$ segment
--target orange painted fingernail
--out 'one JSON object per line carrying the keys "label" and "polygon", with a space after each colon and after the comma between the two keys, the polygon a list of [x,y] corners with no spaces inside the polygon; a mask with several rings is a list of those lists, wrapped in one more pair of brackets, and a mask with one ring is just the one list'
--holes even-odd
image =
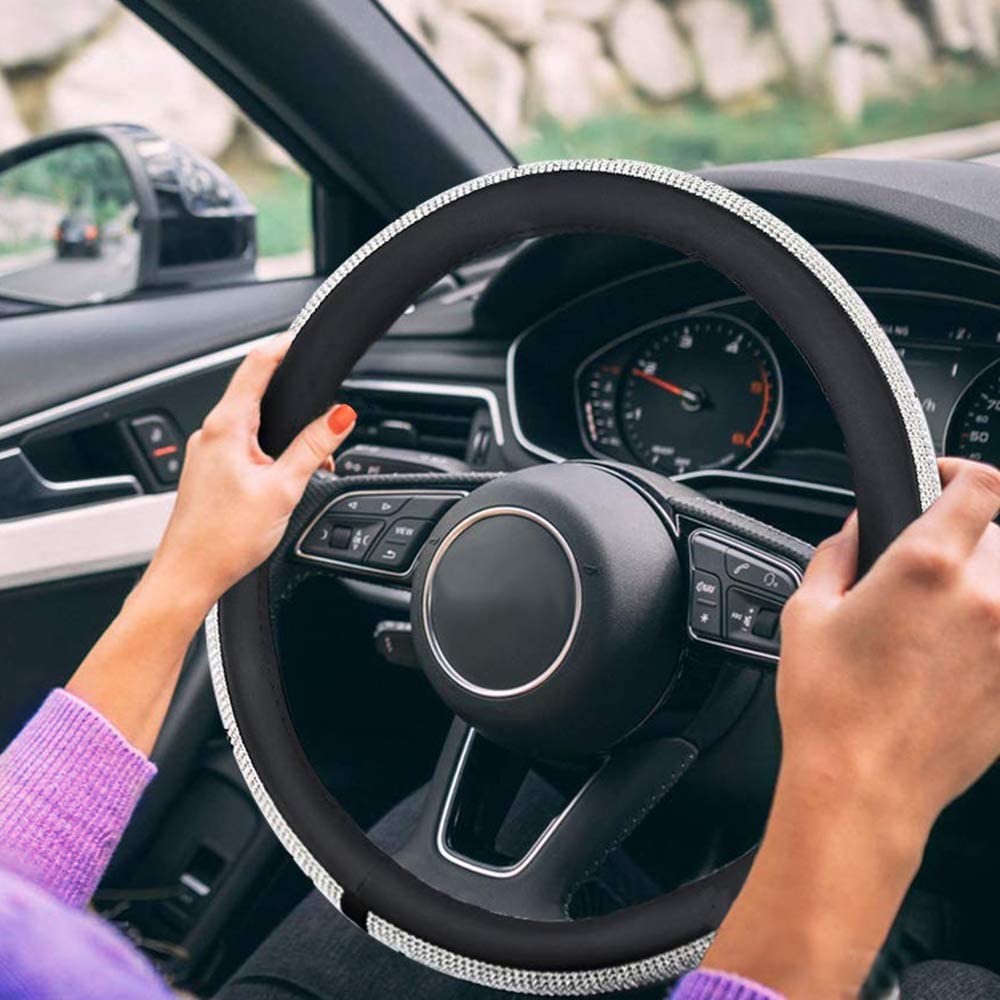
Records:
{"label": "orange painted fingernail", "polygon": [[327,424],[330,430],[335,434],[341,434],[348,430],[357,419],[356,411],[348,404],[339,404],[333,408],[327,417]]}

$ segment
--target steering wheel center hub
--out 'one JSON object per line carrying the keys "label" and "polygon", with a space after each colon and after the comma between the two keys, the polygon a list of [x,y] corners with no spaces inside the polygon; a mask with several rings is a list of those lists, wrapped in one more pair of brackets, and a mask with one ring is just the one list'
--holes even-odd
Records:
{"label": "steering wheel center hub", "polygon": [[413,614],[417,650],[428,677],[455,712],[495,740],[530,752],[575,757],[608,749],[631,733],[656,707],[673,680],[684,600],[680,564],[666,525],[644,497],[609,471],[592,465],[567,463],[534,468],[497,479],[455,506],[440,523],[428,543],[428,555],[414,580]]}
{"label": "steering wheel center hub", "polygon": [[498,507],[477,511],[455,526],[436,548],[423,592],[428,639],[436,661],[452,681],[472,693],[488,698],[502,698],[525,694],[546,681],[567,658],[579,625],[582,601],[580,572],[569,544],[549,521],[532,511],[515,507]]}

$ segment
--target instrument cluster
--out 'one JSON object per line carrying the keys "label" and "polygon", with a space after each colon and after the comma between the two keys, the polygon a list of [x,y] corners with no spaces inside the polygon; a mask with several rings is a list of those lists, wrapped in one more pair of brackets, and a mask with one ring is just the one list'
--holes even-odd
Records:
{"label": "instrument cluster", "polygon": [[[809,426],[821,401],[817,390],[800,384],[813,378],[794,352],[774,350],[784,335],[761,313],[750,322],[734,310],[718,309],[655,320],[615,337],[580,362],[575,374],[576,415],[583,447],[592,455],[645,465],[669,475],[705,470],[744,469],[764,460],[769,448],[780,448],[788,436],[797,448],[830,446],[818,425],[812,441]],[[866,297],[900,355],[917,391],[939,452],[1000,464],[1000,310],[991,306],[875,293]],[[789,384],[796,402],[785,401]]]}

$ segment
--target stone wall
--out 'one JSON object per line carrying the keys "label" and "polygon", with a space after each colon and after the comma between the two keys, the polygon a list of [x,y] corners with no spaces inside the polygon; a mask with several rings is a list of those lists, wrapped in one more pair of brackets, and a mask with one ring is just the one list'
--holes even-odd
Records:
{"label": "stone wall", "polygon": [[[440,64],[499,134],[515,144],[530,136],[533,124],[546,117],[570,126],[604,111],[665,108],[694,96],[720,104],[751,105],[779,86],[797,88],[827,102],[832,112],[850,121],[872,100],[927,85],[958,66],[1000,66],[1000,0],[384,0],[385,5]],[[287,156],[240,115],[231,102],[166,43],[111,0],[0,0],[0,149],[49,130],[104,121],[133,120],[189,144],[210,157],[252,164],[288,164]]]}
{"label": "stone wall", "polygon": [[220,90],[161,38],[113,0],[0,0],[0,150],[39,134],[68,127],[116,121],[136,122],[187,144],[214,159],[238,161],[241,171],[291,164],[285,152],[252,125]]}
{"label": "stone wall", "polygon": [[550,117],[569,127],[605,111],[664,108],[695,96],[717,104],[751,105],[778,87],[793,88],[823,102],[841,119],[856,120],[870,100],[907,94],[956,72],[1000,65],[1000,0],[384,0],[384,4],[429,52],[499,134],[515,144],[528,136],[539,118]]}

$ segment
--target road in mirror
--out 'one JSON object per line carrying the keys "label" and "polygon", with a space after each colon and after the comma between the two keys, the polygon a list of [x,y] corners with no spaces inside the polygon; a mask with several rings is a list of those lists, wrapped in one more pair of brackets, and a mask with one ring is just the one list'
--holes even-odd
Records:
{"label": "road in mirror", "polygon": [[118,299],[134,290],[137,284],[140,255],[138,209],[129,175],[116,149],[102,140],[86,140],[46,152],[0,173],[0,295],[21,300],[64,306]]}

